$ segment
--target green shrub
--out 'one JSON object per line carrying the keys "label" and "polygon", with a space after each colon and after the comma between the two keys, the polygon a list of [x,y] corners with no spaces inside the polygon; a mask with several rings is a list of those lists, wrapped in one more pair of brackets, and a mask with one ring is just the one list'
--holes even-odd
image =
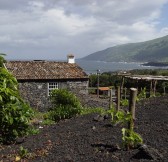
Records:
{"label": "green shrub", "polygon": [[129,104],[129,103],[128,99],[122,99],[120,102],[121,106],[128,106]]}
{"label": "green shrub", "polygon": [[129,147],[126,149],[132,148],[136,148],[138,145],[143,143],[143,140],[141,136],[137,133],[132,130],[124,128],[122,128],[122,134],[123,146],[125,147]]}
{"label": "green shrub", "polygon": [[140,92],[137,97],[136,101],[139,101],[143,99],[146,99],[146,87],[144,87]]}
{"label": "green shrub", "polygon": [[[123,145],[126,149],[135,148],[139,145],[137,144],[142,144],[143,142],[143,140],[141,136],[133,130],[133,127],[129,128],[131,129],[122,128],[122,139]],[[124,124],[124,125],[132,122],[133,120],[132,116],[130,112],[126,112],[122,110],[117,111],[113,105],[107,112],[108,113],[111,115],[112,124],[116,125],[117,123]]]}
{"label": "green shrub", "polygon": [[19,154],[20,158],[25,158],[29,153],[27,149],[22,146],[20,146],[19,150]]}
{"label": "green shrub", "polygon": [[28,135],[34,135],[39,134],[40,131],[37,127],[36,129],[33,125],[31,126],[30,126],[27,132]]}
{"label": "green shrub", "polygon": [[17,88],[18,86],[17,80],[4,68],[2,63],[4,60],[2,56],[0,56],[0,142],[11,142],[16,139],[16,137],[22,136],[26,134],[27,134],[29,127],[29,121],[30,119],[33,115],[33,110],[22,100],[20,96]]}
{"label": "green shrub", "polygon": [[71,92],[65,89],[56,89],[52,91],[50,98],[51,98],[52,108],[50,114],[51,112],[52,119],[55,119],[53,120],[58,121],[62,119],[70,118],[80,113],[82,109],[81,103],[80,102],[76,96]]}
{"label": "green shrub", "polygon": [[54,121],[50,119],[46,119],[42,121],[42,125],[50,125],[55,124],[55,121]]}
{"label": "green shrub", "polygon": [[[50,125],[55,123],[52,119],[51,115],[49,114],[51,114],[50,111],[46,112],[40,112],[36,110],[33,118],[31,121],[32,125],[35,123],[35,124],[38,123],[41,125]],[[33,130],[33,129],[29,132],[37,132],[35,131],[36,129]]]}
{"label": "green shrub", "polygon": [[81,108],[81,106],[80,102],[76,96],[71,92],[66,89],[54,89],[51,94],[50,98],[53,105],[56,106],[70,106],[76,108]]}
{"label": "green shrub", "polygon": [[107,113],[111,115],[111,118],[112,124],[123,123],[125,123],[131,119],[131,116],[129,112],[125,112],[125,111],[121,109],[118,111],[116,110],[114,106],[112,106],[108,111],[107,109]]}

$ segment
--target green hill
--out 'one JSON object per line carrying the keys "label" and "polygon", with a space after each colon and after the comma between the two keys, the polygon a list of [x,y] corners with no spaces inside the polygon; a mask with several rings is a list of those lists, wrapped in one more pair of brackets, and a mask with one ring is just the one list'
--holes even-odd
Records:
{"label": "green hill", "polygon": [[104,50],[93,53],[87,56],[82,58],[82,59],[87,60],[103,61],[112,62],[155,62],[168,62],[168,36],[164,36],[164,37],[159,38],[144,42],[136,43],[131,43],[127,44],[119,45],[112,47],[108,48]]}

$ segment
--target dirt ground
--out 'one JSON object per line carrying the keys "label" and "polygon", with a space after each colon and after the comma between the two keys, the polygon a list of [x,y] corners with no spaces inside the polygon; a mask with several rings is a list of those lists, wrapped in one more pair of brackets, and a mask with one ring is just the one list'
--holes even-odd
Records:
{"label": "dirt ground", "polygon": [[27,158],[20,161],[25,162],[26,161],[35,162],[121,162],[158,161],[168,162],[168,96],[161,96],[163,97],[158,97],[147,99],[136,104],[136,114],[135,131],[141,135],[144,141],[144,145],[140,146],[139,148],[127,151],[122,148],[122,142],[121,125],[112,126],[110,118],[106,118],[95,120],[98,114],[92,114],[78,117],[62,121],[56,124],[50,126],[46,126],[40,129],[40,133],[36,135],[29,136],[23,139],[19,139],[16,144],[6,146],[6,145],[0,146],[0,162],[15,161],[17,155],[19,151],[20,146],[23,146],[23,148],[29,150],[26,154]]}

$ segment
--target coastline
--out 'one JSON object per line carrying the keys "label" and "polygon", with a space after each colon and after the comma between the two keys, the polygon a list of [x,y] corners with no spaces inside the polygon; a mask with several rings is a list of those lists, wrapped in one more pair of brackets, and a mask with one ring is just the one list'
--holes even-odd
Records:
{"label": "coastline", "polygon": [[86,73],[91,74],[96,73],[99,69],[101,73],[105,72],[114,71],[127,71],[135,69],[150,69],[165,68],[163,67],[148,66],[144,66],[145,62],[142,63],[138,62],[109,62],[101,61],[85,60],[77,59],[76,62],[81,68],[83,68]]}
{"label": "coastline", "polygon": [[147,66],[150,67],[148,66],[159,67],[168,67],[168,62],[149,62],[141,64],[143,66]]}

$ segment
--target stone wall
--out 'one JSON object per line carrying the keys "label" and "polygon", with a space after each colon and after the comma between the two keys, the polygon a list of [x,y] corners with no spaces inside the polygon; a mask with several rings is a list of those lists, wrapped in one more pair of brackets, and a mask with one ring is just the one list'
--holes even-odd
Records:
{"label": "stone wall", "polygon": [[46,81],[46,83],[40,82],[21,82],[23,83],[19,83],[19,89],[21,96],[24,100],[30,104],[30,106],[40,111],[43,111],[49,107],[49,103],[48,92],[47,93],[48,85]]}
{"label": "stone wall", "polygon": [[79,94],[77,93],[82,94],[83,94],[87,95],[88,93],[88,81],[82,81],[84,82],[80,81],[72,82],[73,81],[68,81],[66,87],[67,85],[67,88],[76,94]]}
{"label": "stone wall", "polygon": [[109,109],[109,98],[104,99],[96,97],[98,96],[96,95],[85,95],[79,94],[78,97],[79,98],[82,105],[84,107],[94,108],[101,107],[105,109]]}
{"label": "stone wall", "polygon": [[[18,80],[19,84],[19,90],[21,95],[24,100],[30,104],[30,106],[40,111],[47,111],[49,108],[51,104],[49,100],[48,91],[48,82],[37,82],[33,81],[29,82],[19,82]],[[56,81],[54,82],[58,82],[59,88],[62,89],[67,89],[73,92],[73,93],[80,94],[88,94],[88,81],[62,81],[60,82]]]}

